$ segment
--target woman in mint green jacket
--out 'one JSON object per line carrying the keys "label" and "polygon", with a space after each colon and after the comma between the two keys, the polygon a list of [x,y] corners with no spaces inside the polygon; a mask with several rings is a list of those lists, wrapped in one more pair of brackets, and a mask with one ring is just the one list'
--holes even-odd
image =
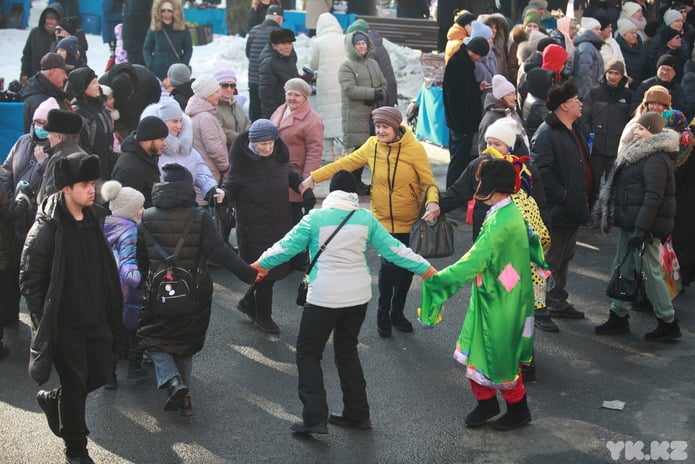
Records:
{"label": "woman in mint green jacket", "polygon": [[[334,174],[328,194],[321,209],[313,210],[279,241],[261,255],[252,266],[263,276],[273,267],[285,262],[308,247],[312,258],[316,255],[320,247],[350,213],[354,212],[321,253],[308,276],[309,285],[298,336],[296,353],[300,398],[303,403],[303,421],[291,425],[295,433],[327,433],[326,421],[338,426],[366,429],[372,428],[366,394],[366,384],[357,350],[358,335],[366,314],[367,305],[372,295],[372,280],[367,263],[366,250],[369,243],[386,259],[426,278],[436,272],[429,262],[415,253],[390,234],[368,210],[359,208],[355,178],[346,170]],[[330,334],[333,333],[335,360],[340,378],[344,404],[342,414],[328,414],[321,364],[323,351]]]}

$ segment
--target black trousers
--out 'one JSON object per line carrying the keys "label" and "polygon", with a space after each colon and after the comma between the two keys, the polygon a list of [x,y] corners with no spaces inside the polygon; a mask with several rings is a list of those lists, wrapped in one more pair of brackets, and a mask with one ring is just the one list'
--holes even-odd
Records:
{"label": "black trousers", "polygon": [[473,158],[471,154],[473,144],[474,134],[470,134],[466,135],[450,131],[449,140],[450,162],[447,170],[446,183],[446,188],[449,188],[459,177]]}
{"label": "black trousers", "polygon": [[[378,286],[380,294],[378,301],[378,311],[389,313],[392,312],[403,312],[407,295],[413,278],[413,273],[390,262],[382,258],[379,273],[379,279]],[[409,245],[409,234],[405,233],[401,234],[392,234],[392,236],[406,245]]]}
{"label": "black trousers", "polygon": [[87,438],[89,432],[85,420],[85,407],[87,394],[105,384],[110,377],[112,370],[112,335],[109,326],[105,325],[84,329],[60,327],[58,331],[58,340],[54,357],[54,363],[60,379],[58,399],[61,435],[66,445],[66,456],[71,457],[83,456],[86,452]]}
{"label": "black trousers", "polygon": [[0,328],[6,326],[16,323],[19,317],[20,290],[19,287],[19,262],[16,267],[8,270],[0,270]]}
{"label": "black trousers", "polygon": [[245,294],[242,298],[250,307],[254,308],[256,317],[262,319],[264,319],[272,316],[272,310],[273,288],[275,281],[264,280],[262,282],[251,285],[247,290]]}
{"label": "black trousers", "polygon": [[261,118],[261,108],[259,90],[259,84],[253,84],[249,83],[249,118],[252,122],[257,119]]}
{"label": "black trousers", "polygon": [[551,244],[548,252],[545,257],[552,274],[548,284],[547,305],[555,309],[560,310],[568,306],[568,293],[566,289],[568,274],[569,263],[574,256],[576,245],[576,241],[578,228],[573,226],[569,227],[563,227],[553,226],[548,228],[551,239]]}
{"label": "black trousers", "polygon": [[305,425],[312,426],[326,422],[328,417],[328,408],[321,364],[324,348],[329,337],[333,332],[334,358],[340,380],[341,389],[343,393],[343,416],[356,421],[362,421],[370,418],[366,392],[366,384],[357,349],[359,333],[366,315],[367,303],[361,305],[344,308],[328,308],[307,304],[303,311],[297,341],[296,359],[298,371],[298,389],[299,397],[303,404],[303,420]]}

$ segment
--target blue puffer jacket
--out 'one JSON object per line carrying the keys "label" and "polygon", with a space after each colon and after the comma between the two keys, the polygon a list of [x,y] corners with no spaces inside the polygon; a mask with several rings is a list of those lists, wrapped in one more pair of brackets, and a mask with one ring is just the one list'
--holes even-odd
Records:
{"label": "blue puffer jacket", "polygon": [[142,296],[141,275],[137,265],[136,254],[137,232],[137,224],[132,220],[118,216],[111,215],[105,218],[104,232],[109,246],[113,253],[118,268],[124,306],[131,305],[140,305]]}

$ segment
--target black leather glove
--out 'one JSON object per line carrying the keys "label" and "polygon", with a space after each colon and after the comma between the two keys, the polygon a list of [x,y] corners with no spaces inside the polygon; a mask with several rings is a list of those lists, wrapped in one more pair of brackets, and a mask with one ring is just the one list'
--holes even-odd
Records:
{"label": "black leather glove", "polygon": [[302,196],[303,202],[304,214],[308,214],[309,211],[314,207],[316,203],[316,199],[312,189],[306,189]]}
{"label": "black leather glove", "polygon": [[31,208],[35,201],[35,195],[28,182],[26,181],[20,181],[17,185],[15,192],[15,202],[26,202],[26,209]]}
{"label": "black leather glove", "polygon": [[385,99],[385,93],[383,89],[381,88],[376,88],[374,92],[374,100],[376,101],[380,101]]}
{"label": "black leather glove", "polygon": [[641,229],[635,228],[633,235],[629,239],[627,243],[627,249],[638,249],[642,247],[642,246],[648,238],[648,233]]}

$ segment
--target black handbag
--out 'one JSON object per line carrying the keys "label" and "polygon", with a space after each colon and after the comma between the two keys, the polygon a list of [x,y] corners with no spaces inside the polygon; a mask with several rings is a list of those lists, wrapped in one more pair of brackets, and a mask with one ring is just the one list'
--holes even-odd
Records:
{"label": "black handbag", "polygon": [[644,276],[642,270],[642,256],[645,251],[643,246],[640,252],[640,265],[639,270],[633,270],[633,277],[624,275],[621,268],[632,250],[627,250],[624,256],[614,271],[606,290],[606,296],[614,299],[636,303],[641,302],[646,300],[646,296],[644,288]]}
{"label": "black handbag", "polygon": [[410,235],[409,247],[415,252],[425,258],[438,258],[451,256],[455,252],[454,243],[454,224],[447,221],[446,216],[442,211],[434,223],[429,223],[422,219],[426,208],[427,195],[430,188],[437,188],[437,185],[429,185],[425,191],[419,212],[418,218],[413,225]]}
{"label": "black handbag", "polygon": [[308,276],[316,262],[318,258],[325,249],[328,244],[356,211],[357,210],[351,210],[333,232],[320,247],[318,251],[311,261],[302,280],[300,282],[298,288],[296,302],[298,306],[305,306],[308,289]]}

